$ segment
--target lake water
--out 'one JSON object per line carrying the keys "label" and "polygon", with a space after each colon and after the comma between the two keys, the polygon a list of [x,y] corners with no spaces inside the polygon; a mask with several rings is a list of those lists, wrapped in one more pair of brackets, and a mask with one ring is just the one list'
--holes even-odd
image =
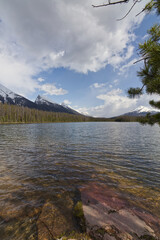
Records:
{"label": "lake water", "polygon": [[157,126],[142,126],[137,123],[63,123],[43,124],[9,125],[0,125],[0,240],[29,239],[36,239],[36,230],[35,223],[38,217],[38,211],[33,215],[34,209],[40,209],[46,200],[56,202],[59,195],[65,193],[74,198],[76,190],[79,187],[90,182],[95,182],[104,183],[122,192],[129,200],[160,217],[160,128]]}

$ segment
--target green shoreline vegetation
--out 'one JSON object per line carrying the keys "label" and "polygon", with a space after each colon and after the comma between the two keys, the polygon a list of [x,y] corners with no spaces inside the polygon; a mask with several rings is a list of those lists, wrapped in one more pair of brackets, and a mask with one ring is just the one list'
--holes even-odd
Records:
{"label": "green shoreline vegetation", "polygon": [[0,103],[0,123],[3,124],[15,124],[24,123],[22,124],[29,123],[45,123],[64,122],[78,122],[95,121],[95,118],[87,116],[81,115],[82,114],[77,115],[65,113],[57,112],[51,112],[34,109],[33,109],[26,107],[14,105],[4,104]]}
{"label": "green shoreline vegetation", "polygon": [[141,117],[126,116],[122,116],[111,118],[98,118],[89,116],[81,115],[82,114],[77,115],[65,113],[57,112],[53,112],[43,111],[26,107],[14,105],[4,104],[0,103],[0,124],[13,124],[44,123],[65,122],[135,122],[140,121]]}

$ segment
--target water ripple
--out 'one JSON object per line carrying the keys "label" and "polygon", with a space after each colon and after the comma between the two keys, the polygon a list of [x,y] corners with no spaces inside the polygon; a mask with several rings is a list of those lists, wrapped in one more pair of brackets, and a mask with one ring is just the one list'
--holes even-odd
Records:
{"label": "water ripple", "polygon": [[[151,127],[149,126],[142,126],[137,123],[55,123],[57,124],[0,125],[0,192],[1,196],[0,207],[0,212],[5,207],[9,211],[20,212],[28,207],[39,206],[47,199],[53,199],[57,193],[64,191],[73,191],[78,187],[91,181],[99,181],[118,188],[128,196],[132,200],[137,201],[137,204],[147,205],[150,211],[154,212],[160,216],[160,211],[158,207],[160,203],[160,130],[158,126]],[[0,226],[4,227],[2,222]]]}

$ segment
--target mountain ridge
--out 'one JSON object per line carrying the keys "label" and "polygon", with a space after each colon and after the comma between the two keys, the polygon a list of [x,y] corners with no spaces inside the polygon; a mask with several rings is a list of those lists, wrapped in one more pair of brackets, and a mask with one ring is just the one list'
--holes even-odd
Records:
{"label": "mountain ridge", "polygon": [[[43,110],[43,111],[56,112],[67,113],[77,115],[84,115],[82,114],[81,114],[75,110],[64,104],[59,104],[50,100],[43,96],[39,95],[37,97],[34,102],[10,90],[1,84],[0,85],[0,102],[9,104],[27,107],[32,109]],[[157,113],[160,112],[160,110],[155,109],[150,107],[140,106],[138,107],[132,111],[125,113],[117,117],[126,116],[141,117],[145,117],[149,112],[152,116],[153,115]],[[112,117],[111,119],[115,118],[116,117]]]}
{"label": "mountain ridge", "polygon": [[81,114],[71,108],[67,106],[67,107],[61,104],[60,104],[53,102],[42,96],[38,95],[35,101],[35,103],[39,106],[40,110],[43,110],[57,112],[61,112],[73,114],[79,115]]}
{"label": "mountain ridge", "polygon": [[33,102],[26,98],[20,95],[15,93],[7,88],[1,84],[0,85],[0,102],[9,104],[14,105],[22,106],[34,109],[46,111],[53,112],[59,112],[72,114],[77,115],[81,115],[80,113],[71,108],[67,106],[67,107],[63,105],[56,103],[53,102],[42,96],[38,95],[35,101],[36,102]]}
{"label": "mountain ridge", "polygon": [[160,110],[152,108],[153,107],[138,106],[140,107],[138,107],[132,111],[129,112],[122,115],[120,116],[137,116],[141,117],[146,116],[149,112],[152,116],[153,115],[157,113],[160,112]]}

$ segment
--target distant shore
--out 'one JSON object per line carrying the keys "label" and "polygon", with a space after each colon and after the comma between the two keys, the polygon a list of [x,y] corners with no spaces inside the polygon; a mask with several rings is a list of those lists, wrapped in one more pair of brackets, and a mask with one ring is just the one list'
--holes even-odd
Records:
{"label": "distant shore", "polygon": [[43,123],[65,122],[138,122],[140,119],[140,117],[122,115],[120,116],[110,118],[100,117],[96,117],[88,116],[80,114],[74,114],[59,112],[52,112],[39,110],[15,105],[4,104],[0,104],[0,124],[18,124]]}

